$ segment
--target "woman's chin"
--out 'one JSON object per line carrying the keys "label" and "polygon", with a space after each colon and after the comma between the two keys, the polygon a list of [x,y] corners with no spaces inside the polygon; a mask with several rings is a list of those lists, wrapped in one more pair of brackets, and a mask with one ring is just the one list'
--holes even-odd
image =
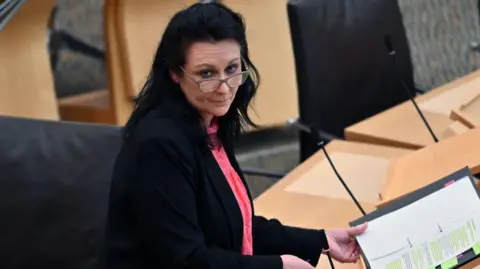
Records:
{"label": "woman's chin", "polygon": [[224,105],[226,106],[222,106],[216,107],[211,109],[210,113],[216,117],[220,117],[226,115],[230,107],[230,105]]}

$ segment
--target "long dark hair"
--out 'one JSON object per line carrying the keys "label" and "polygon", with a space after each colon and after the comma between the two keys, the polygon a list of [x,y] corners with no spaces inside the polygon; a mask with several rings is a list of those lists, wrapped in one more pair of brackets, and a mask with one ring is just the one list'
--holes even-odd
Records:
{"label": "long dark hair", "polygon": [[237,41],[241,49],[241,55],[251,72],[249,77],[244,84],[240,86],[228,112],[223,116],[219,118],[219,125],[218,136],[223,144],[231,144],[247,126],[257,127],[248,114],[248,109],[260,82],[258,71],[250,60],[246,36],[246,28],[242,16],[223,5],[219,3],[196,3],[174,15],[165,30],[157,50],[150,73],[144,86],[137,98],[136,105],[126,125],[124,135],[125,141],[133,133],[140,120],[153,109],[160,105],[170,112],[171,116],[194,122],[198,125],[198,134],[207,138],[204,128],[201,124],[201,117],[198,111],[189,104],[179,86],[171,79],[170,70],[179,74],[181,73],[180,67],[185,64],[185,52],[192,43],[204,41],[217,41],[232,39]]}

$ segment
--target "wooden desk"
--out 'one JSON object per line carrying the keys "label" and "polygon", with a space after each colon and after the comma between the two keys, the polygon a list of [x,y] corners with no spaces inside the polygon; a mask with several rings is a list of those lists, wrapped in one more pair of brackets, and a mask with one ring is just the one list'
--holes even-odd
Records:
{"label": "wooden desk", "polygon": [[470,128],[464,124],[459,121],[455,121],[450,125],[449,125],[445,131],[441,134],[443,138],[444,139],[458,135],[468,131]]}
{"label": "wooden desk", "polygon": [[56,0],[31,0],[25,2],[0,33],[0,115],[55,120],[59,119],[51,67],[47,49],[47,23]]}
{"label": "wooden desk", "polygon": [[[372,117],[351,126],[345,129],[345,135],[347,140],[358,141],[377,144],[417,149],[425,146],[434,143],[433,139],[424,124],[411,102],[407,101]],[[480,70],[470,74],[415,98],[430,125],[439,139],[444,139],[443,132],[453,123],[450,117],[451,110],[459,107],[480,93]]]}
{"label": "wooden desk", "polygon": [[480,127],[480,93],[458,108],[453,110],[451,114],[451,118],[458,121],[462,123],[470,128]]}
{"label": "wooden desk", "polygon": [[377,205],[380,206],[442,178],[466,166],[470,167],[474,174],[480,172],[480,128],[476,128],[459,135],[441,141],[395,159],[392,163],[388,181],[385,188],[382,192],[383,201]]}
{"label": "wooden desk", "polygon": [[[309,228],[328,228],[348,227],[349,222],[361,216],[361,213],[333,172],[321,150],[300,165],[285,177],[265,192],[254,201],[256,213],[269,218],[277,218],[285,224]],[[378,194],[382,188],[387,178],[388,168],[392,159],[411,152],[410,150],[343,141],[333,141],[327,145],[327,150],[340,173],[366,211],[371,211],[375,209],[374,205],[379,199]],[[359,268],[359,264],[345,264],[335,263],[336,268]],[[317,268],[329,268],[328,259],[322,257]]]}

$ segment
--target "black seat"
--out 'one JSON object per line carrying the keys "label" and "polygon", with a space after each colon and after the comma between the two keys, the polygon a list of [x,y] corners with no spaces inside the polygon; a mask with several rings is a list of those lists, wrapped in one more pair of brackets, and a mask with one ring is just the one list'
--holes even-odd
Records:
{"label": "black seat", "polygon": [[116,127],[90,124],[71,123],[0,117],[0,188],[0,251],[1,255],[0,268],[9,269],[58,269],[62,268],[77,269],[98,269],[103,268],[100,261],[106,217],[111,174],[114,160],[120,145],[120,128]]}
{"label": "black seat", "polygon": [[[0,116],[0,255],[0,269],[103,269],[102,257],[111,175],[115,158],[121,146],[121,127],[95,124],[47,121]],[[253,169],[245,169],[245,174],[279,178],[283,174]]]}
{"label": "black seat", "polygon": [[[344,128],[406,100],[408,96],[397,77],[397,72],[401,73],[409,87],[414,88],[413,72],[408,43],[397,0],[289,0],[287,8],[295,57],[298,86],[299,108],[300,121],[308,125],[312,125],[335,136],[343,137]],[[303,161],[317,150],[317,145],[307,134],[301,134],[301,160]],[[399,72],[394,66],[392,58],[388,56],[384,41],[385,36],[389,36],[396,50],[396,62]]]}

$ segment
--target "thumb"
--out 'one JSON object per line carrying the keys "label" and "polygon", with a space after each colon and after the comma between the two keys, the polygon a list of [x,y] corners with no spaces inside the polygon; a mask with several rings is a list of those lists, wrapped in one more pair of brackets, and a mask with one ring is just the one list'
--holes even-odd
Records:
{"label": "thumb", "polygon": [[347,231],[348,235],[351,237],[355,237],[361,234],[363,234],[366,230],[368,226],[368,223],[363,223],[363,224],[353,227],[349,228]]}

